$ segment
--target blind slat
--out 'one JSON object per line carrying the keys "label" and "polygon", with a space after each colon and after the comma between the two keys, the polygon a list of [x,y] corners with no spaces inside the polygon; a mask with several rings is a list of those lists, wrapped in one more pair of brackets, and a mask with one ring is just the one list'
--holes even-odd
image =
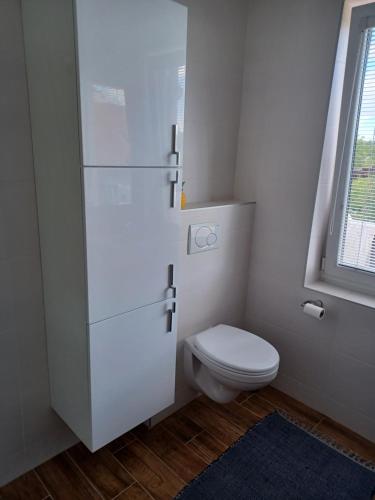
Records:
{"label": "blind slat", "polygon": [[361,66],[362,70],[359,81],[360,89],[360,96],[356,116],[356,127],[354,144],[351,157],[350,174],[346,202],[344,209],[343,227],[338,250],[337,261],[339,265],[375,273],[375,28],[366,30],[366,45]]}

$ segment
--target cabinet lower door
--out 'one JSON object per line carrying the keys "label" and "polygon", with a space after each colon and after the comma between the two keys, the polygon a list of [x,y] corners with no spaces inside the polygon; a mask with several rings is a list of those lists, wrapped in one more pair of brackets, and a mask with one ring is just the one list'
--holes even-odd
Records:
{"label": "cabinet lower door", "polygon": [[92,427],[92,442],[88,444],[90,449],[94,451],[148,419],[174,402],[176,348],[176,317],[169,310],[173,309],[173,301],[167,301],[147,306],[90,326],[89,332],[91,385]]}
{"label": "cabinet lower door", "polygon": [[[97,322],[147,305],[165,300],[171,296],[169,266],[173,265],[176,272],[180,231],[180,191],[176,180],[181,178],[181,172],[177,169],[151,168],[84,168],[86,227],[87,269],[89,309],[89,323]],[[174,272],[174,282],[178,278]]]}

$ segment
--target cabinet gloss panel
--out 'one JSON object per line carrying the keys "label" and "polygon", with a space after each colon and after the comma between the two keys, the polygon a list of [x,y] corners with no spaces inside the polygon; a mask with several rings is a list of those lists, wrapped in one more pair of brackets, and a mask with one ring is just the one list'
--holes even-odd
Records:
{"label": "cabinet gloss panel", "polygon": [[76,16],[79,68],[79,81],[81,113],[83,165],[88,166],[176,166],[176,155],[171,154],[173,149],[172,128],[174,124],[178,125],[177,147],[182,155],[185,85],[187,18],[187,8],[170,0],[76,0]]}
{"label": "cabinet gloss panel", "polygon": [[176,341],[176,312],[173,316],[172,331],[168,332],[168,310],[173,307],[173,300],[150,305],[90,326],[89,331],[91,380],[91,396],[93,420],[92,443],[88,443],[92,452],[149,418],[174,402]]}
{"label": "cabinet gloss panel", "polygon": [[[93,323],[149,304],[164,300],[171,296],[171,292],[168,288],[168,268],[169,264],[177,265],[180,213],[179,203],[180,191],[172,182],[180,172],[176,169],[154,168],[84,168],[88,292],[89,312],[89,323]],[[171,207],[173,190],[176,189],[175,206]]]}

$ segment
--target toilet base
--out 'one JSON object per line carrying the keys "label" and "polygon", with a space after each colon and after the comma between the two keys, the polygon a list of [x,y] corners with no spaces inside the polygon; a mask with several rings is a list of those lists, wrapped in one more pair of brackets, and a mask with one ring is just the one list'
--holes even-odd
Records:
{"label": "toilet base", "polygon": [[277,375],[277,370],[273,373],[265,377],[254,378],[250,380],[233,380],[224,376],[225,374],[214,371],[201,362],[195,355],[193,351],[194,348],[190,339],[186,339],[184,349],[184,364],[185,374],[190,385],[196,390],[203,393],[216,402],[222,404],[227,403],[235,399],[242,391],[255,391],[268,385]]}
{"label": "toilet base", "polygon": [[219,383],[217,379],[214,378],[208,368],[201,364],[196,375],[195,385],[199,391],[204,393],[211,399],[218,403],[227,403],[231,401],[236,398],[241,391],[237,389],[231,388],[223,384]]}

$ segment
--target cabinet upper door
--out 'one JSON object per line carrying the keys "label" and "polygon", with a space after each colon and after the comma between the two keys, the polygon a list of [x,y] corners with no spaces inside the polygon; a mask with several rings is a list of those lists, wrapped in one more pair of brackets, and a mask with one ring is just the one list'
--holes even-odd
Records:
{"label": "cabinet upper door", "polygon": [[[173,265],[176,272],[180,228],[180,171],[176,169],[154,168],[89,168],[84,168],[84,189],[85,193],[87,272],[89,311],[89,322],[93,323],[149,304],[164,300],[172,295],[174,291],[169,288],[171,278],[169,265]],[[176,284],[176,273],[173,279]]]}
{"label": "cabinet upper door", "polygon": [[174,302],[170,300],[145,307],[90,326],[89,330],[92,425],[92,442],[84,442],[94,451],[156,414],[174,402],[176,351],[176,328],[175,313],[171,317]]}
{"label": "cabinet upper door", "polygon": [[184,121],[187,9],[173,0],[76,0],[76,17],[78,52],[78,72],[80,95],[83,165],[88,166],[158,166],[163,167],[176,165],[177,155],[173,154],[173,126],[178,125],[175,149],[180,152],[180,165],[182,152]]}

